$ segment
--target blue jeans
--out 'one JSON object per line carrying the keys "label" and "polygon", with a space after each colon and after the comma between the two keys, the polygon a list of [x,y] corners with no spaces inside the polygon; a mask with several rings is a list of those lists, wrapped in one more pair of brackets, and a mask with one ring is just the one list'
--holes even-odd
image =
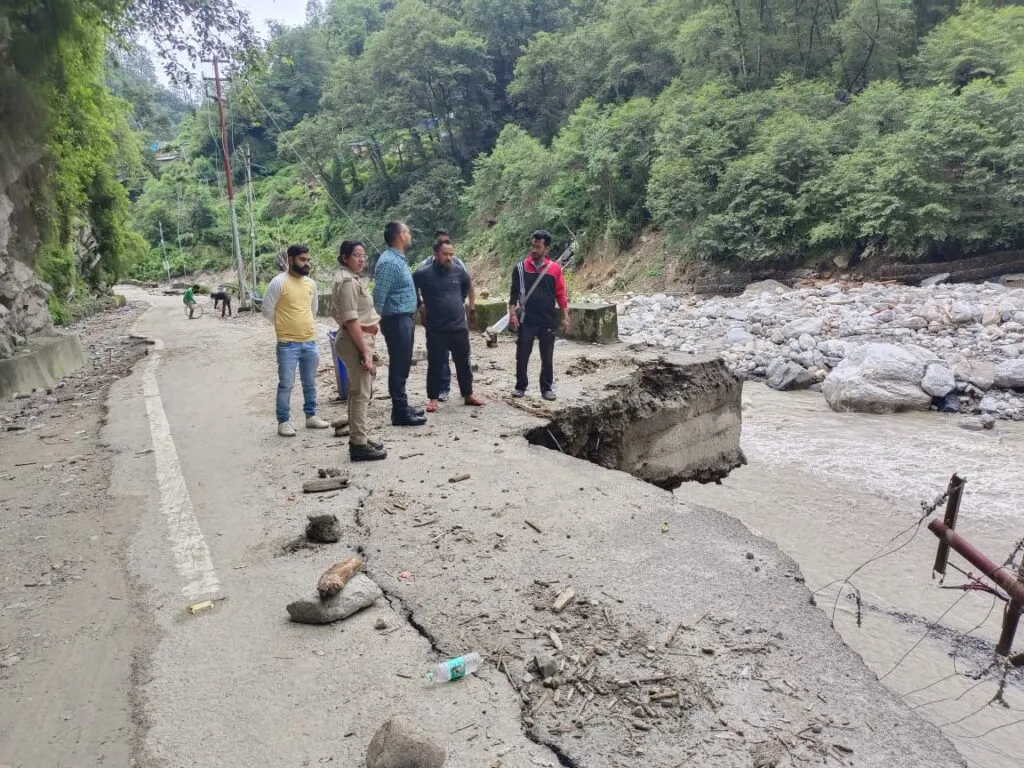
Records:
{"label": "blue jeans", "polygon": [[317,402],[316,391],[316,377],[319,361],[319,353],[316,341],[308,342],[278,342],[276,346],[279,380],[277,391],[276,412],[278,423],[288,422],[290,418],[290,401],[294,383],[296,366],[298,366],[303,390],[304,412],[307,416],[315,415]]}

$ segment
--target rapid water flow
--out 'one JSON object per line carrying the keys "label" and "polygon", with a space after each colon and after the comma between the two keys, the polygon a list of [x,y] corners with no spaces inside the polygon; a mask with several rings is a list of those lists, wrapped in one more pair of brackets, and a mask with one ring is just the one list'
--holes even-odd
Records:
{"label": "rapid water flow", "polygon": [[[994,702],[1001,674],[973,679],[992,662],[1002,619],[1003,603],[983,592],[943,589],[931,574],[938,539],[923,524],[914,532],[923,501],[930,502],[943,492],[954,471],[967,479],[957,530],[994,561],[1002,563],[1024,536],[1024,423],[998,422],[993,431],[969,432],[956,427],[960,417],[923,413],[882,416],[831,412],[820,394],[808,392],[781,393],[750,383],[745,384],[742,445],[750,464],[735,471],[718,486],[687,483],[675,492],[683,500],[710,506],[739,518],[752,530],[774,541],[799,564],[820,608],[835,619],[837,630],[884,682],[951,739],[972,768],[1020,768],[1024,763],[1024,667],[1008,674],[1002,703]],[[826,584],[843,579],[876,554],[901,546],[906,545],[861,569],[850,581],[860,591],[860,627],[853,591]],[[947,587],[963,584],[967,578],[950,569],[944,583]],[[1013,652],[1024,652],[1024,628],[1020,626]],[[968,571],[972,567],[954,552],[950,561]],[[909,527],[889,548],[879,549]]]}

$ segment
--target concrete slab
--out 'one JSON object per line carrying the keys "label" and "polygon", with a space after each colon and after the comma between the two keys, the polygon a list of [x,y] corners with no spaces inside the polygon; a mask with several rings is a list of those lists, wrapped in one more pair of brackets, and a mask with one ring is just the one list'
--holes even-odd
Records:
{"label": "concrete slab", "polygon": [[570,325],[566,337],[573,340],[588,343],[598,343],[605,344],[618,342],[617,308],[615,304],[607,303],[589,303],[585,304],[569,304]]}
{"label": "concrete slab", "polygon": [[85,355],[78,337],[72,334],[64,334],[59,336],[39,337],[30,340],[25,350],[11,358],[0,360],[0,397],[5,397],[17,392],[29,392],[36,388],[45,388],[53,386],[60,378],[75,371],[85,363]]}

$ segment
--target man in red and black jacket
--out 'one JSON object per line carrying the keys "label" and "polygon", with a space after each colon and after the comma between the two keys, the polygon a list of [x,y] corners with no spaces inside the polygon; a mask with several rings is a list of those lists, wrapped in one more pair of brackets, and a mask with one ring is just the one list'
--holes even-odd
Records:
{"label": "man in red and black jacket", "polygon": [[545,229],[533,232],[530,254],[513,268],[509,306],[509,324],[513,331],[518,331],[516,363],[516,381],[513,397],[523,397],[528,386],[528,366],[535,338],[539,341],[541,361],[540,387],[544,400],[555,400],[553,361],[556,322],[556,305],[562,312],[560,327],[564,333],[569,325],[567,293],[564,275],[560,266],[548,257],[552,237]]}

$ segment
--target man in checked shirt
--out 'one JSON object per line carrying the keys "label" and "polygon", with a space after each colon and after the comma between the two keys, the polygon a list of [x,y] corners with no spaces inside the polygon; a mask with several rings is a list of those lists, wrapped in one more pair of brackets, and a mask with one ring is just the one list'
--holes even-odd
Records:
{"label": "man in checked shirt", "polygon": [[385,226],[384,237],[387,248],[380,257],[375,268],[373,298],[378,313],[381,317],[380,326],[388,351],[388,385],[392,406],[392,424],[396,426],[418,426],[426,423],[424,411],[409,407],[406,385],[411,366],[414,340],[414,316],[418,303],[412,273],[405,259],[405,252],[412,244],[411,232],[403,222],[393,221]]}

